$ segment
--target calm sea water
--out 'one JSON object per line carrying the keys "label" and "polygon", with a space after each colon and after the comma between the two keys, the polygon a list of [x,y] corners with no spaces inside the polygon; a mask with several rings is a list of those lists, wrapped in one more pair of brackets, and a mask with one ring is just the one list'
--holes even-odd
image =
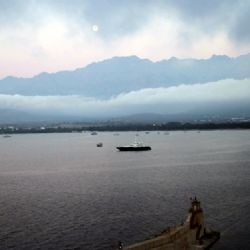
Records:
{"label": "calm sea water", "polygon": [[[167,227],[181,222],[186,218],[190,197],[196,195],[202,202],[205,214],[206,224],[222,232],[222,237],[213,249],[250,249],[250,131],[237,131],[171,132],[168,136],[162,132],[139,133],[141,140],[153,147],[151,152],[118,152],[114,147],[132,142],[136,132],[119,133],[118,137],[111,133],[99,133],[95,136],[88,133],[21,135],[15,135],[10,138],[0,138],[0,249],[81,249],[96,250],[115,249],[119,239],[127,244],[139,241],[158,233]],[[100,148],[95,147],[97,142],[103,142],[104,146]]]}

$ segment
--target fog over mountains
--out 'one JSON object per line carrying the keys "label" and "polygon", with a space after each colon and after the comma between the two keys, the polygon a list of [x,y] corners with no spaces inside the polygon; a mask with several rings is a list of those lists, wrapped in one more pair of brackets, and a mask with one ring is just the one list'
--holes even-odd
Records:
{"label": "fog over mountains", "polygon": [[208,59],[181,59],[173,58],[157,62],[153,62],[147,59],[141,59],[135,56],[125,57],[116,57],[96,63],[91,64],[85,67],[71,71],[63,71],[55,73],[42,73],[32,78],[22,78],[10,77],[0,80],[0,113],[5,120],[20,120],[19,113],[22,118],[26,113],[31,121],[33,116],[36,121],[39,116],[43,117],[47,116],[51,118],[55,115],[62,117],[98,117],[103,118],[149,112],[173,115],[202,114],[215,114],[250,115],[250,53],[234,58],[215,55]]}

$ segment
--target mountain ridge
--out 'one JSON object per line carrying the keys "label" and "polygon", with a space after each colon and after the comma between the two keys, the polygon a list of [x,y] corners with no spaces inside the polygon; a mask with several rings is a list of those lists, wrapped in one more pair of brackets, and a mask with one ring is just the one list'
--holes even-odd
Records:
{"label": "mountain ridge", "polygon": [[119,94],[141,89],[146,88],[150,88],[176,86],[180,84],[188,84],[203,83],[231,78],[234,79],[242,79],[250,77],[250,72],[249,68],[250,62],[250,53],[236,57],[229,57],[225,55],[214,55],[207,59],[194,59],[190,58],[184,59],[180,59],[173,57],[168,59],[155,62],[148,59],[142,59],[134,55],[125,57],[115,57],[98,62],[94,62],[84,67],[69,71],[65,70],[54,73],[43,72],[31,78],[18,78],[10,76],[0,80],[0,94],[6,94],[11,95],[16,94],[29,96],[36,95],[46,96],[47,95],[81,95],[89,97],[108,98]]}

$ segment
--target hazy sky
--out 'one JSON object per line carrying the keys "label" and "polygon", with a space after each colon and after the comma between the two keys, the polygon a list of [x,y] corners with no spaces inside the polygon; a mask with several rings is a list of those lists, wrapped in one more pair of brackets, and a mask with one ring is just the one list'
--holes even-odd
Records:
{"label": "hazy sky", "polygon": [[138,56],[156,61],[174,56],[182,58],[188,57],[199,58],[206,58],[214,54],[224,54],[235,56],[250,52],[250,27],[249,23],[250,11],[250,0],[139,0],[31,0],[0,0],[0,78],[10,75],[15,76],[32,76],[44,71],[51,72],[82,67],[92,62],[115,56],[125,56],[134,54]]}

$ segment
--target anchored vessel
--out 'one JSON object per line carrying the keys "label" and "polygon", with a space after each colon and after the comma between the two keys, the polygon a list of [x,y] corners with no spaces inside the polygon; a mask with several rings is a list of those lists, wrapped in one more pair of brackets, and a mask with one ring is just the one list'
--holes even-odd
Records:
{"label": "anchored vessel", "polygon": [[188,216],[185,222],[172,228],[168,228],[162,232],[158,235],[148,240],[143,241],[126,247],[124,247],[122,242],[119,242],[118,249],[129,250],[192,250],[203,250],[210,249],[213,245],[220,237],[220,233],[212,230],[205,226],[204,222],[204,218],[203,211],[200,205],[200,202],[195,198],[191,200],[191,207],[189,210]]}
{"label": "anchored vessel", "polygon": [[2,136],[4,137],[2,138],[10,138],[12,136],[8,134],[6,134]]}
{"label": "anchored vessel", "polygon": [[146,151],[151,150],[151,147],[149,146],[147,146],[140,142],[136,142],[135,140],[135,142],[129,145],[115,147],[119,150],[122,151]]}

